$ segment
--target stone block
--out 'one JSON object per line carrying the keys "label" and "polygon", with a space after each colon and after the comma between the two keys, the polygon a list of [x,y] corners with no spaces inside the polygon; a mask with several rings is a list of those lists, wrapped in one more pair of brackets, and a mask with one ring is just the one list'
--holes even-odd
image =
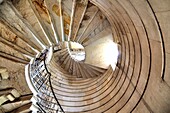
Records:
{"label": "stone block", "polygon": [[14,88],[11,92],[11,93],[15,98],[19,98],[21,96],[19,92],[15,89]]}
{"label": "stone block", "polygon": [[0,96],[0,105],[1,105],[7,101],[9,100],[5,95],[1,95],[3,96]]}
{"label": "stone block", "polygon": [[14,101],[16,99],[10,94],[9,93],[6,97],[11,101]]}

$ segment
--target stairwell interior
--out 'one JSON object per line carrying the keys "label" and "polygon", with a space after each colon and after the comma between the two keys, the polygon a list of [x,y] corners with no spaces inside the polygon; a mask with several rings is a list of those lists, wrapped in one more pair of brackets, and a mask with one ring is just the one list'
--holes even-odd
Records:
{"label": "stairwell interior", "polygon": [[132,113],[169,113],[170,111],[170,55],[170,20],[170,0],[77,0],[0,0],[0,113],[66,113]]}

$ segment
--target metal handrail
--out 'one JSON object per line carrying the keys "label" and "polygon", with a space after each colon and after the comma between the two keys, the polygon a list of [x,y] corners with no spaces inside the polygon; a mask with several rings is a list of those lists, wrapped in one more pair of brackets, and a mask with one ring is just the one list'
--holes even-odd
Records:
{"label": "metal handrail", "polygon": [[[47,54],[48,50],[46,48],[45,52],[41,53],[39,56],[38,55],[36,59],[35,57],[34,63],[38,62],[42,62],[43,60],[43,64],[46,71],[49,76],[45,79],[47,80],[48,77],[49,79],[49,85],[55,100],[56,100],[57,104],[58,105],[60,110],[64,113],[65,113],[58,100],[56,96],[55,95],[52,85],[51,78],[51,73],[48,71],[46,63],[47,58]],[[41,106],[37,104],[44,113],[45,113],[47,112],[43,110]],[[39,88],[43,85],[42,83],[41,86]],[[58,111],[59,110],[55,111],[58,112]]]}
{"label": "metal handrail", "polygon": [[56,100],[57,103],[60,109],[63,113],[65,113],[58,100],[56,96],[55,95],[52,85],[51,80],[51,73],[48,71],[45,60],[46,60],[46,53],[43,59],[44,61],[44,63],[45,69],[49,75],[49,82],[51,90],[55,100]]}

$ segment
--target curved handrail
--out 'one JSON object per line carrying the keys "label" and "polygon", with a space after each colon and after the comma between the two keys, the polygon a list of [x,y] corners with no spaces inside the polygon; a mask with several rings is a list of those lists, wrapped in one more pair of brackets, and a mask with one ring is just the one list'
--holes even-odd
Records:
{"label": "curved handrail", "polygon": [[[36,89],[32,83],[32,81],[29,75],[28,74],[30,70],[31,72],[31,68],[30,66],[39,62],[42,62],[46,71],[49,76],[46,78],[49,78],[49,85],[50,87],[55,100],[56,100],[57,104],[58,105],[60,110],[64,113],[65,113],[58,100],[56,96],[55,95],[52,85],[51,80],[51,73],[48,71],[46,63],[47,64],[49,64],[51,59],[52,59],[53,51],[53,47],[48,48],[50,49],[46,49],[41,52],[43,53],[38,53],[35,58],[31,60],[29,64],[25,67],[25,73],[28,85],[29,85],[29,87],[35,96],[36,95],[38,94],[38,90]],[[47,113],[40,107],[42,106],[38,105],[40,108],[41,109],[42,109],[44,113]],[[40,88],[42,86],[41,84]]]}
{"label": "curved handrail", "polygon": [[46,72],[49,74],[49,82],[51,90],[55,100],[56,100],[57,103],[62,112],[65,113],[58,100],[56,96],[55,95],[52,85],[51,80],[51,74],[48,70],[46,64],[46,54],[45,54],[44,58],[43,61],[44,59],[44,64]]}

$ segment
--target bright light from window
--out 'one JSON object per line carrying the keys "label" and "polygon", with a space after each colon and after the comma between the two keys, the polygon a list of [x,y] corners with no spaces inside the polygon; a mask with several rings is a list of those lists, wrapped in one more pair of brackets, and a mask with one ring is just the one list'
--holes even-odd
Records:
{"label": "bright light from window", "polygon": [[118,54],[118,48],[117,44],[113,42],[109,42],[106,46],[105,44],[104,51],[104,60],[106,63],[111,65],[114,71],[114,69],[115,69],[118,57],[119,52]]}

